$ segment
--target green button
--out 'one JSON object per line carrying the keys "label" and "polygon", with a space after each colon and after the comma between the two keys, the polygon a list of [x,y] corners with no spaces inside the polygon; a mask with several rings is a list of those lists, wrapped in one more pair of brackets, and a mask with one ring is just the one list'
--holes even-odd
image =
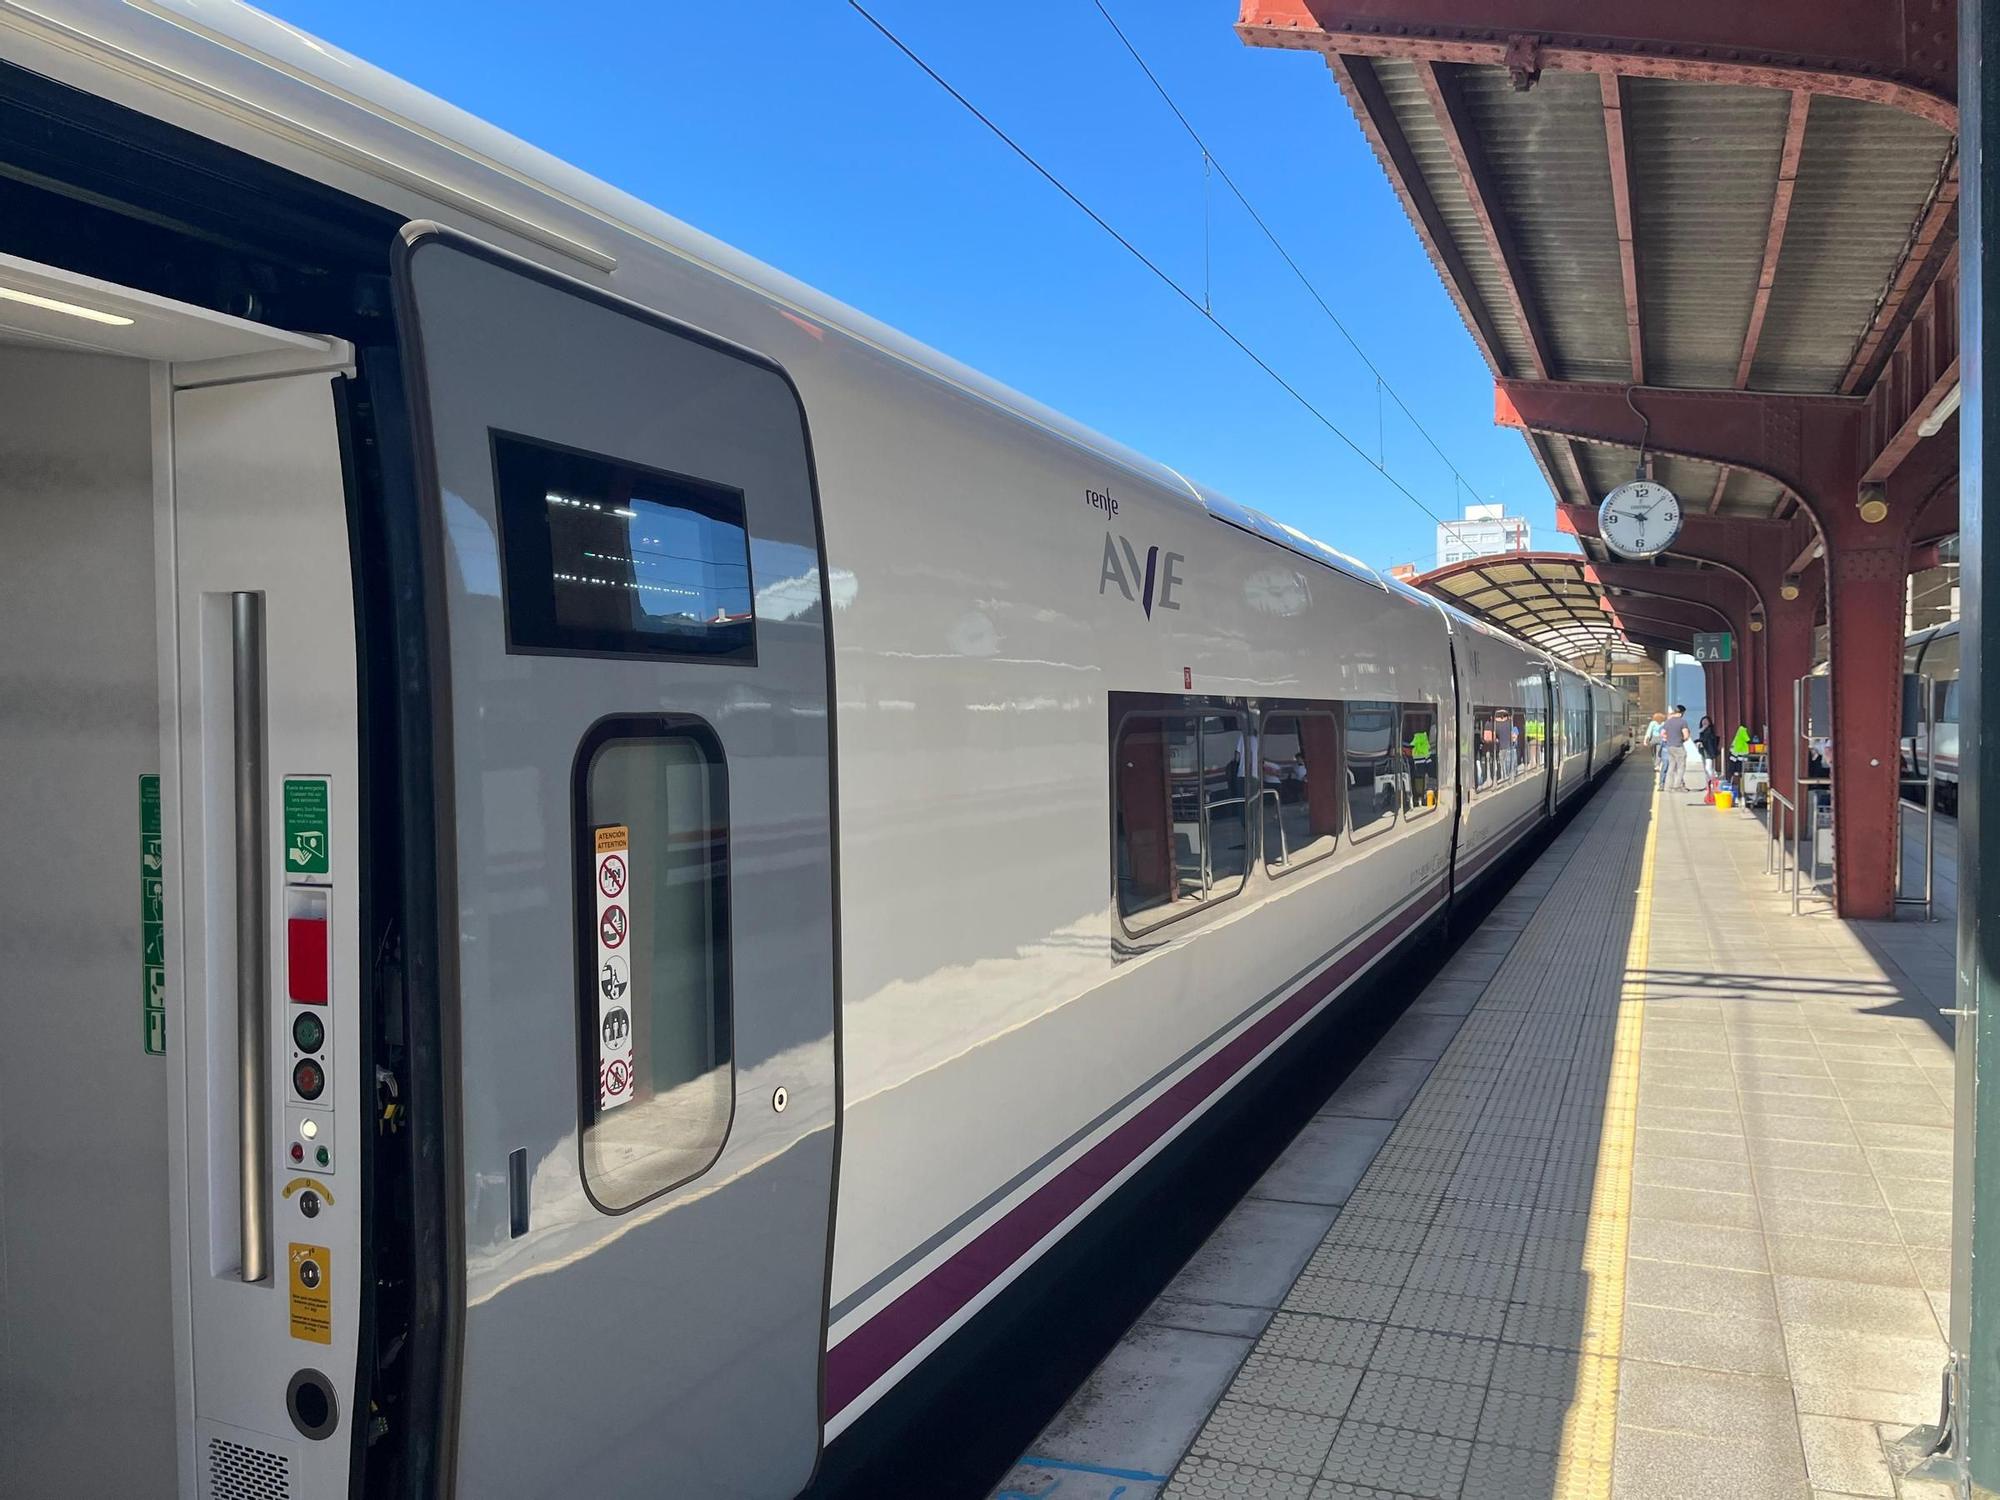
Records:
{"label": "green button", "polygon": [[326,1146],[322,1145],[316,1149],[316,1162],[323,1167],[330,1163],[330,1152]]}

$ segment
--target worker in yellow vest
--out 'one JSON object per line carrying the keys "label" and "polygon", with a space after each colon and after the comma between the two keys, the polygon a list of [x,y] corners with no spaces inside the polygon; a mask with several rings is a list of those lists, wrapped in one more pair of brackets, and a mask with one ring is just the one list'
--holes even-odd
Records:
{"label": "worker in yellow vest", "polygon": [[1409,745],[1411,800],[1412,808],[1426,806],[1429,795],[1429,783],[1432,771],[1432,747],[1428,731],[1420,727],[1414,734]]}

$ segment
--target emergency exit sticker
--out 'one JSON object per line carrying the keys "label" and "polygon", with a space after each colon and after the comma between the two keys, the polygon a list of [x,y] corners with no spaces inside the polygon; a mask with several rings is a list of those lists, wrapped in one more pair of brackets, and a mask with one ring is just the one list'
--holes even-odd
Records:
{"label": "emergency exit sticker", "polygon": [[284,868],[287,878],[327,875],[330,870],[329,830],[329,783],[324,777],[286,778],[283,785]]}
{"label": "emergency exit sticker", "polygon": [[593,865],[597,941],[594,980],[598,994],[599,1109],[615,1108],[632,1100],[635,1086],[631,1013],[631,856],[629,826],[613,825],[595,829]]}
{"label": "emergency exit sticker", "polygon": [[145,774],[139,780],[142,1001],[144,1052],[150,1055],[164,1055],[166,1048],[164,1009],[166,974],[164,958],[164,866],[160,775]]}
{"label": "emergency exit sticker", "polygon": [[325,1246],[291,1243],[288,1248],[289,1325],[291,1338],[321,1344],[331,1344],[332,1338],[330,1250]]}

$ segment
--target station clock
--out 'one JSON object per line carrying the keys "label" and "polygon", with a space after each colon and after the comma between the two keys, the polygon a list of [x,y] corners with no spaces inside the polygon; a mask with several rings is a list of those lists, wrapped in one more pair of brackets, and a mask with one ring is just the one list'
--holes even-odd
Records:
{"label": "station clock", "polygon": [[1607,545],[1619,555],[1634,559],[1649,559],[1668,549],[1679,536],[1684,518],[1679,500],[1669,488],[1649,480],[1637,479],[1618,486],[1605,496],[1599,508],[1600,535]]}

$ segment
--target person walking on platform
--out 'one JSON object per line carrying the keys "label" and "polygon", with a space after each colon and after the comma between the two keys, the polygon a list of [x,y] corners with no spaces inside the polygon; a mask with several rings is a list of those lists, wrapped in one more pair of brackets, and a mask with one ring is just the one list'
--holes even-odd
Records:
{"label": "person walking on platform", "polygon": [[1704,714],[1701,718],[1695,741],[1703,762],[1705,780],[1713,780],[1721,774],[1721,741],[1719,731],[1711,716]]}
{"label": "person walking on platform", "polygon": [[1664,772],[1664,745],[1662,737],[1662,731],[1666,716],[1665,712],[1655,711],[1645,729],[1644,742],[1654,757],[1656,770],[1663,778]]}
{"label": "person walking on platform", "polygon": [[1671,714],[1667,716],[1661,726],[1662,753],[1660,761],[1658,786],[1661,791],[1667,789],[1667,777],[1672,774],[1677,790],[1689,790],[1685,780],[1688,744],[1691,734],[1685,718],[1685,705],[1675,705]]}

